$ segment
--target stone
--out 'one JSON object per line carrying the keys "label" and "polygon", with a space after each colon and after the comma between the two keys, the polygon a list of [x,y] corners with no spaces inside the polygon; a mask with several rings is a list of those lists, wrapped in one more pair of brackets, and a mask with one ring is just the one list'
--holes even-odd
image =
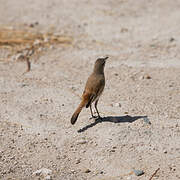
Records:
{"label": "stone", "polygon": [[132,179],[130,175],[129,177],[128,175],[127,180],[131,180]]}
{"label": "stone", "polygon": [[84,169],[86,170],[83,172],[88,173],[90,173],[92,171],[88,169]]}
{"label": "stone", "polygon": [[150,75],[146,74],[141,76],[140,75],[139,80],[148,79],[152,79],[152,77]]}
{"label": "stone", "polygon": [[144,116],[146,117],[143,117],[144,122],[150,125],[151,125],[151,123],[148,117]]}
{"label": "stone", "polygon": [[80,159],[77,159],[76,162],[76,164],[79,164],[81,162]]}
{"label": "stone", "polygon": [[147,79],[151,79],[151,76],[150,75],[146,75],[145,78]]}
{"label": "stone", "polygon": [[114,107],[121,107],[121,104],[119,103],[114,103]]}
{"label": "stone", "polygon": [[77,142],[78,146],[80,144],[86,144],[88,142],[86,140],[82,139],[80,140],[78,140]]}
{"label": "stone", "polygon": [[171,42],[175,41],[176,40],[172,37],[168,40]]}
{"label": "stone", "polygon": [[28,86],[28,85],[23,83],[22,85],[21,83],[21,86],[22,88],[26,86]]}
{"label": "stone", "polygon": [[115,152],[115,149],[111,149],[110,152]]}
{"label": "stone", "polygon": [[51,180],[53,178],[49,175],[45,177],[45,180]]}
{"label": "stone", "polygon": [[28,26],[32,28],[34,27],[34,24],[32,23]]}
{"label": "stone", "polygon": [[134,168],[133,172],[134,172],[136,176],[140,176],[144,174],[145,173],[141,170],[135,170]]}
{"label": "stone", "polygon": [[33,175],[40,176],[41,176],[41,175],[45,177],[52,174],[52,170],[45,168],[43,168],[38,170],[34,172],[33,171]]}

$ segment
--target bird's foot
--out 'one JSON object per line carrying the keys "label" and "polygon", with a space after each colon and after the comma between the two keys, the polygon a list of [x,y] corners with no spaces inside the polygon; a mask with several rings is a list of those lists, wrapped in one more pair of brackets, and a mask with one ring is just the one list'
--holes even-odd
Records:
{"label": "bird's foot", "polygon": [[97,116],[94,116],[90,117],[90,119],[97,119],[99,117]]}

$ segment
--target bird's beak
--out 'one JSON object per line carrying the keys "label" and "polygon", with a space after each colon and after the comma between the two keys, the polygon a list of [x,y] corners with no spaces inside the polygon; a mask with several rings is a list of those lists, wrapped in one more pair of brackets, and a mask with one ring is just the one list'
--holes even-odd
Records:
{"label": "bird's beak", "polygon": [[103,59],[106,60],[110,57],[107,56]]}

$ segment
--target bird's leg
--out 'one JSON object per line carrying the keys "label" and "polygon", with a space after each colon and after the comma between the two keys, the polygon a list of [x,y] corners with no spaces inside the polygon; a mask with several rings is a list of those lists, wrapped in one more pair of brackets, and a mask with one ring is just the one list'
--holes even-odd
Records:
{"label": "bird's leg", "polygon": [[101,117],[97,108],[98,100],[96,100],[95,103],[95,108],[98,115],[98,118],[102,119],[101,118]]}
{"label": "bird's leg", "polygon": [[91,116],[93,116],[89,119],[93,118],[97,118],[93,115],[92,107],[90,103],[89,108],[90,106]]}

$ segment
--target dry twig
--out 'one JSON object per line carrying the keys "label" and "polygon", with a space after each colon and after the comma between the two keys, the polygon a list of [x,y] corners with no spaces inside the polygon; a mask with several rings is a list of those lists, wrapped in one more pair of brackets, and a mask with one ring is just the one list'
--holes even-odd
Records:
{"label": "dry twig", "polygon": [[159,167],[157,170],[156,168],[156,170],[152,175],[149,180],[153,180],[152,179],[157,173],[160,169]]}

